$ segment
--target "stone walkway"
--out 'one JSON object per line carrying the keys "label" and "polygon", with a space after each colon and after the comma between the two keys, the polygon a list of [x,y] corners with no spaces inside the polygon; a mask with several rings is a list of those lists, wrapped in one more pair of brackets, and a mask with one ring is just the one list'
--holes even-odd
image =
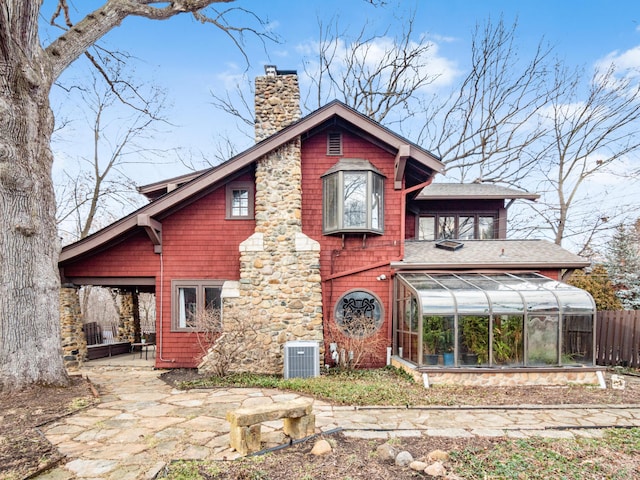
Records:
{"label": "stone walkway", "polygon": [[[101,403],[43,427],[44,434],[67,458],[59,467],[37,478],[41,479],[64,480],[80,478],[103,479],[152,479],[173,459],[233,459],[238,455],[229,449],[229,427],[225,417],[227,409],[297,399],[297,394],[265,389],[218,389],[181,391],[173,389],[159,379],[160,372],[145,368],[94,367],[83,371],[101,391]],[[578,436],[598,437],[605,426],[640,426],[640,406],[594,406],[467,408],[423,407],[419,408],[340,407],[316,400],[314,404],[317,431],[326,432],[340,427],[347,436],[383,440],[391,437],[412,436],[442,436],[455,437],[488,436],[572,438]],[[280,421],[263,424],[263,438],[271,445],[283,444]]]}

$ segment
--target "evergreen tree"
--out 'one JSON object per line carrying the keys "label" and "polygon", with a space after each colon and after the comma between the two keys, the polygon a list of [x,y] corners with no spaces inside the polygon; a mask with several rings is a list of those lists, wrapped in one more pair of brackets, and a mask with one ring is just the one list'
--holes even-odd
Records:
{"label": "evergreen tree", "polygon": [[633,227],[628,228],[620,224],[608,245],[607,260],[606,267],[617,295],[621,302],[624,309],[633,310],[640,309],[640,267],[639,240],[637,230]]}

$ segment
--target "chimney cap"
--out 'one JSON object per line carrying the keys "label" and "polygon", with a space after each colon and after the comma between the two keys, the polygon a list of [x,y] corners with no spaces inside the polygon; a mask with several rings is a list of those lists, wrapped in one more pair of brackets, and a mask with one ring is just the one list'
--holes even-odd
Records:
{"label": "chimney cap", "polygon": [[292,75],[297,75],[297,71],[295,70],[279,70],[276,65],[265,65],[264,67],[266,76]]}

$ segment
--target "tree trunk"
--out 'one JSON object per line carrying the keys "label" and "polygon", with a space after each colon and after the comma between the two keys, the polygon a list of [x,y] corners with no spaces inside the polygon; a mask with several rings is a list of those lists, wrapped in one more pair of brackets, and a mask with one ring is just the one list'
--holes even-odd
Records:
{"label": "tree trunk", "polygon": [[53,127],[53,118],[48,99],[52,76],[37,37],[37,18],[39,2],[25,2],[22,6],[0,12],[0,390],[15,390],[31,384],[65,385],[69,381],[63,362],[60,339],[58,258],[59,246],[55,218],[55,201],[51,177],[52,155],[50,144]]}

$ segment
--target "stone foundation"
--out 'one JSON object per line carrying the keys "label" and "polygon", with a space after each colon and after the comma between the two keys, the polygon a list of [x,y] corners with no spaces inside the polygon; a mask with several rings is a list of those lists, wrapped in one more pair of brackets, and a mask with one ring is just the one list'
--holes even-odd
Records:
{"label": "stone foundation", "polygon": [[548,386],[573,384],[588,385],[599,385],[603,369],[598,367],[569,367],[547,368],[527,368],[498,370],[484,369],[439,369],[417,370],[414,366],[395,357],[392,361],[392,365],[406,371],[412,375],[417,382],[427,385],[441,385],[492,386],[524,386],[543,385]]}

